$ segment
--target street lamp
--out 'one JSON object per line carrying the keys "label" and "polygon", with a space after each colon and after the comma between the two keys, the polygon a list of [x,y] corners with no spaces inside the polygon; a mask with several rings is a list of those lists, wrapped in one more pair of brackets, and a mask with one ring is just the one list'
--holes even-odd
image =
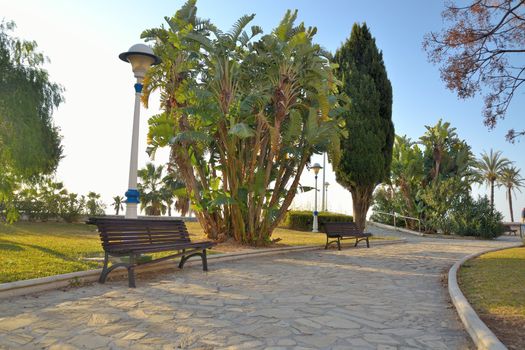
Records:
{"label": "street lamp", "polygon": [[143,87],[142,82],[145,75],[150,66],[158,64],[162,61],[155,55],[150,47],[144,44],[135,44],[126,52],[120,53],[119,58],[123,61],[128,62],[132,65],[132,70],[136,79],[135,87],[135,98],[134,113],[132,135],[130,163],[128,189],[126,193],[126,212],[125,217],[129,219],[137,218],[137,206],[139,202],[139,193],[137,189],[138,148],[139,127],[140,113],[140,102],[142,89]]}
{"label": "street lamp", "polygon": [[330,185],[329,182],[325,182],[324,185],[325,196],[324,197],[325,202],[324,205],[324,211],[328,211],[327,206],[327,196],[328,186]]}
{"label": "street lamp", "polygon": [[315,196],[313,218],[313,225],[312,232],[318,232],[318,221],[317,200],[317,190],[318,192],[317,185],[318,173],[322,168],[319,163],[315,163],[311,168],[314,172],[315,176]]}

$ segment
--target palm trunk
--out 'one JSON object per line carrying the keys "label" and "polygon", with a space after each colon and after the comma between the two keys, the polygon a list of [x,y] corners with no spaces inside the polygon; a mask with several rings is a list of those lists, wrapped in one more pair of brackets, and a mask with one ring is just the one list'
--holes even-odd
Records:
{"label": "palm trunk", "polygon": [[509,188],[508,186],[507,191],[509,202],[509,206],[511,222],[514,222],[513,210],[512,201],[512,194],[510,186]]}
{"label": "palm trunk", "polygon": [[490,204],[493,211],[494,209],[494,181],[491,181],[490,184]]}

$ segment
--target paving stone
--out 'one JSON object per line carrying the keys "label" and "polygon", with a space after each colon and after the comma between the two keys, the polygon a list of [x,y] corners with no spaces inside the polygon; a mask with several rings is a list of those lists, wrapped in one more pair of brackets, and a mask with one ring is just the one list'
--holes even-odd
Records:
{"label": "paving stone", "polygon": [[[463,256],[491,247],[503,247],[507,243],[496,241],[470,241],[429,239],[409,236],[406,244],[375,246],[373,241],[370,249],[353,249],[301,252],[224,262],[210,262],[210,272],[204,273],[198,268],[174,269],[162,274],[142,274],[137,277],[137,289],[128,289],[125,280],[108,281],[105,285],[95,284],[66,291],[50,291],[31,296],[11,298],[0,303],[0,348],[15,349],[35,348],[64,349],[225,349],[374,349],[470,349],[472,345],[449,302],[447,291],[441,284],[442,273]],[[398,233],[373,228],[373,233],[379,235],[401,235]]]}

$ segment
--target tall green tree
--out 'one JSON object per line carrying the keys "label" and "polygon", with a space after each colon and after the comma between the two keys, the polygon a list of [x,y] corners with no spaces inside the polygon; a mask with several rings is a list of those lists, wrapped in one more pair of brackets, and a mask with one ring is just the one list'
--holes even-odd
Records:
{"label": "tall green tree", "polygon": [[512,196],[515,192],[517,190],[521,192],[521,188],[525,186],[525,180],[520,174],[520,169],[513,166],[505,166],[502,170],[497,182],[499,186],[505,187],[506,191],[506,195],[508,200],[511,222],[514,222]]}
{"label": "tall green tree", "polygon": [[115,215],[119,215],[120,210],[122,210],[124,209],[123,204],[125,201],[124,197],[120,196],[117,196],[113,197],[113,203],[110,205],[112,205],[114,210],[115,210]]}
{"label": "tall green tree", "polygon": [[477,174],[480,182],[485,183],[489,186],[490,190],[490,204],[493,209],[494,207],[494,189],[496,182],[500,177],[504,168],[509,166],[512,164],[507,158],[503,157],[501,151],[497,151],[495,152],[491,149],[489,153],[485,152],[481,153],[481,158],[477,160],[475,165],[477,170]]}
{"label": "tall green tree", "polygon": [[227,33],[221,31],[207,21],[196,17],[195,1],[188,1],[173,17],[167,18],[168,26],[145,31],[142,36],[156,43],[154,49],[164,62],[151,70],[145,80],[144,98],[146,102],[151,91],[160,89],[162,113],[150,119],[150,150],[171,145],[171,161],[181,172],[198,219],[207,235],[214,239],[224,239],[230,236],[239,242],[256,245],[267,244],[273,231],[284,216],[298,190],[300,177],[312,154],[330,150],[333,157],[337,158],[339,142],[339,126],[336,117],[336,81],[332,75],[332,68],[325,51],[312,41],[317,29],[296,23],[297,12],[288,11],[280,23],[271,33],[261,36],[263,29],[254,25],[248,27],[255,15],[242,16]]}
{"label": "tall green tree", "polygon": [[366,222],[366,215],[371,203],[373,193],[376,186],[389,178],[395,132],[391,117],[392,113],[392,89],[383,60],[382,54],[378,49],[375,42],[366,24],[360,25],[356,23],[352,29],[350,37],[335,53],[334,61],[338,66],[335,71],[336,77],[342,81],[342,91],[349,97],[350,101],[344,114],[345,126],[349,136],[341,141],[342,154],[340,163],[336,168],[336,177],[338,182],[352,193],[354,219],[359,227],[363,228]]}
{"label": "tall green tree", "polygon": [[9,221],[16,219],[16,212],[13,205],[13,192],[19,185],[21,181],[31,179],[37,176],[54,172],[62,156],[61,138],[58,127],[54,125],[52,117],[53,111],[63,102],[62,87],[50,81],[48,72],[42,67],[47,58],[37,50],[36,42],[22,40],[12,36],[11,32],[15,27],[14,22],[0,22],[0,216]]}
{"label": "tall green tree", "polygon": [[162,165],[156,166],[151,163],[147,163],[145,168],[140,169],[138,172],[138,176],[141,181],[138,185],[138,189],[140,194],[141,210],[145,211],[146,215],[158,216],[166,213],[167,208],[165,204],[165,195],[163,189],[163,181],[162,183],[164,166]]}

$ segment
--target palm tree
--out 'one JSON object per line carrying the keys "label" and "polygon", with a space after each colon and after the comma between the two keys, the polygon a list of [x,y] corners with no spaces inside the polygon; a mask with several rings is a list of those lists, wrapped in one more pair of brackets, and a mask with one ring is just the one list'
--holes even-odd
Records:
{"label": "palm tree", "polygon": [[138,188],[140,193],[141,209],[145,211],[146,215],[150,215],[157,216],[165,214],[167,208],[164,202],[164,198],[162,189],[163,185],[162,181],[163,177],[163,172],[164,166],[160,164],[157,168],[153,163],[148,163],[145,168],[138,170],[138,176],[142,181],[138,186]]}
{"label": "palm tree", "polygon": [[513,210],[512,201],[512,195],[516,189],[521,192],[520,188],[525,186],[525,179],[521,177],[520,173],[520,169],[513,166],[507,166],[502,169],[500,176],[497,181],[499,186],[505,187],[507,191],[507,197],[509,202],[509,206],[511,222],[514,222]]}
{"label": "palm tree", "polygon": [[494,208],[494,187],[495,183],[500,177],[503,169],[511,165],[511,162],[507,158],[503,157],[501,151],[494,152],[492,148],[488,154],[484,151],[481,156],[481,158],[476,161],[475,166],[477,169],[477,175],[480,182],[485,182],[490,188],[490,203],[492,208]]}
{"label": "palm tree", "polygon": [[[170,207],[173,203],[175,205],[175,209],[184,217],[188,213],[190,205],[189,200],[187,193],[186,186],[182,177],[179,171],[176,168],[172,167],[168,170],[169,174],[164,177],[163,181],[164,185],[164,189],[166,197],[165,201]],[[168,215],[171,216],[171,206],[168,210]]]}
{"label": "palm tree", "polygon": [[456,128],[451,128],[449,122],[444,122],[440,119],[435,126],[424,126],[427,130],[424,135],[420,139],[421,143],[425,146],[427,150],[431,150],[434,162],[431,176],[432,180],[436,181],[440,173],[443,160],[443,156],[452,140],[457,139]]}
{"label": "palm tree", "polygon": [[120,196],[116,196],[112,198],[114,202],[110,205],[112,205],[118,217],[120,210],[123,210],[124,197]]}

